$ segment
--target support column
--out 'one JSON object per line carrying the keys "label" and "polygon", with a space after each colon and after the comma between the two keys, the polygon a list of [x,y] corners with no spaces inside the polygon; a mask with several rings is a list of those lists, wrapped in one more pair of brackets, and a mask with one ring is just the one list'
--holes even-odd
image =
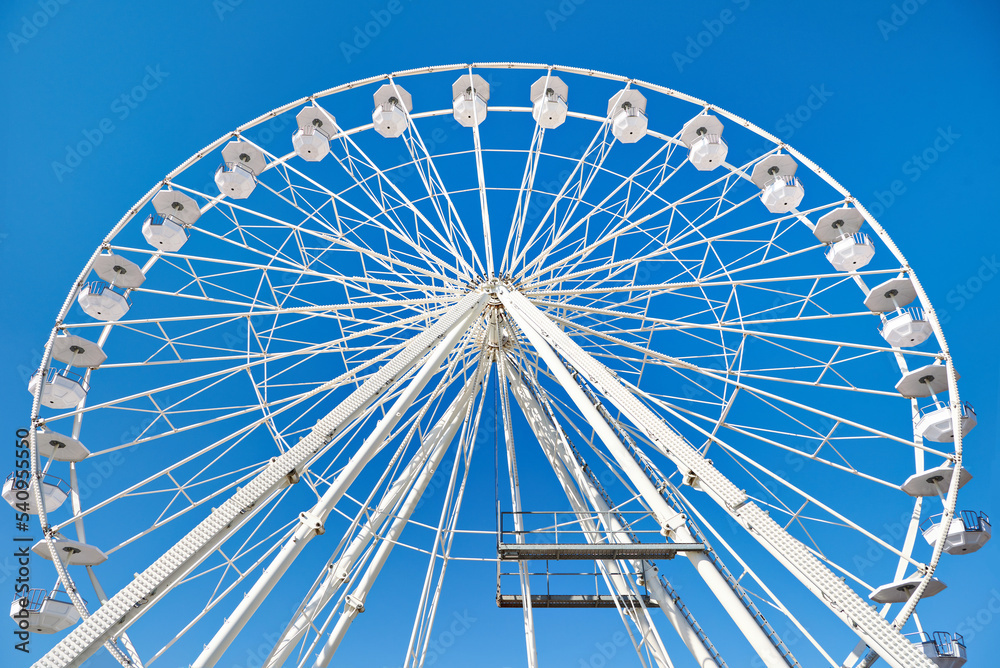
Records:
{"label": "support column", "polygon": [[[546,418],[544,412],[518,376],[507,368],[507,376],[514,391],[514,395],[564,491],[589,543],[599,543],[602,539],[602,533],[591,517],[587,503],[574,483],[573,477],[559,456],[559,437]],[[665,646],[654,625],[647,609],[640,606],[624,608],[640,632],[644,643],[659,666],[664,667],[673,665]],[[596,561],[612,590],[622,596],[631,596],[636,601],[640,600],[639,592],[633,589],[630,582],[620,573],[618,563],[614,561]]]}
{"label": "support column", "polygon": [[[934,668],[929,659],[876,612],[800,542],[789,534],[658,416],[629,391],[609,370],[597,361],[561,330],[524,296],[500,285],[497,295],[540,354],[544,357],[567,391],[581,390],[555,353],[555,348],[631,421],[644,432],[658,451],[676,463],[684,473],[690,472],[698,478],[702,490],[736,520],[796,578],[894,668]],[[772,649],[760,655],[768,666],[775,665],[769,658],[778,653]],[[587,411],[582,409],[585,415],[594,410],[592,404]]]}
{"label": "support column", "polygon": [[285,632],[264,662],[264,668],[280,668],[289,657],[304,633],[308,630],[314,619],[348,578],[356,560],[366,549],[403,495],[411,488],[425,466],[430,461],[436,469],[446,448],[439,447],[442,440],[449,442],[453,438],[454,430],[440,438],[439,434],[446,426],[454,424],[456,430],[471,399],[482,386],[482,371],[478,371],[469,381],[421,444],[418,450],[381,499],[376,509],[326,576],[323,582],[297,617],[286,628]]}
{"label": "support column", "polygon": [[[554,467],[558,461],[567,469],[579,488],[584,491],[592,507],[609,523],[611,531],[610,537],[621,543],[631,543],[616,515],[601,496],[573,455],[563,433],[559,429],[550,407],[541,405],[539,401],[545,401],[544,397],[536,398],[519,376],[508,370],[508,376],[519,403],[526,416],[532,416],[528,420]],[[702,642],[700,637],[690,625],[672,597],[668,594],[659,579],[658,575],[641,572],[643,578],[663,612],[701,668],[717,667],[718,663]],[[640,559],[643,572],[648,563]]]}
{"label": "support column", "polygon": [[359,583],[345,601],[345,607],[314,664],[314,668],[326,668],[356,616],[364,611],[365,599],[436,470],[473,403],[474,399],[482,385],[485,365],[480,366],[472,380],[463,390],[450,409],[440,419],[425,439],[430,445],[430,453],[427,462],[397,513],[388,531],[380,544]]}
{"label": "support column", "polygon": [[[500,348],[500,337],[494,320],[494,334],[496,338],[498,387],[500,393],[503,430],[509,475],[515,532],[517,543],[524,543],[524,527],[521,512],[520,487],[513,438],[508,387],[504,381],[504,377],[507,366],[506,360]],[[531,598],[530,579],[526,562],[518,561],[518,565],[520,585],[523,596],[522,606],[524,622],[528,668],[537,668],[538,663]]]}
{"label": "support column", "polygon": [[[522,296],[502,290],[499,294],[501,300],[508,308],[509,315],[519,326],[552,373],[612,455],[632,484],[642,497],[667,536],[673,536],[677,542],[697,542],[686,526],[686,517],[669,505],[585,394],[557,354],[538,330],[535,322],[540,314],[529,311],[535,308]],[[743,605],[735,593],[707,556],[700,552],[685,552],[685,556],[691,561],[697,571],[768,668],[788,668],[771,641]]]}
{"label": "support column", "polygon": [[437,337],[441,340],[429,355],[404,391],[311,510],[300,515],[300,526],[260,576],[192,665],[192,668],[206,668],[214,666],[266,597],[312,538],[322,533],[326,517],[366,465],[382,448],[388,435],[465,333],[471,321],[481,313],[485,297],[479,300],[478,308],[471,309],[459,320]]}

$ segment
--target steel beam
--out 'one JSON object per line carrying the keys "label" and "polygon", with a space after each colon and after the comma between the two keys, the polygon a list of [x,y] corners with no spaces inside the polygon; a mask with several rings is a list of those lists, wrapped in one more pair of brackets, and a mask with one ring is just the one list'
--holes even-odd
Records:
{"label": "steel beam", "polygon": [[481,386],[482,380],[481,372],[470,378],[463,390],[444,413],[436,426],[421,443],[417,451],[380,500],[374,511],[367,513],[368,519],[344,551],[340,558],[333,562],[323,581],[303,607],[299,614],[287,626],[284,633],[264,662],[264,668],[279,668],[287,660],[304,633],[309,629],[316,616],[327,604],[340,587],[347,581],[356,561],[364,552],[371,541],[377,537],[383,524],[391,515],[393,509],[403,496],[412,486],[428,461],[433,461],[436,468],[441,453],[438,449],[440,439],[436,437],[437,432],[452,421],[461,421],[469,396]]}
{"label": "steel beam", "polygon": [[[586,417],[596,411],[563,364],[560,355],[564,356],[586,379],[634,424],[642,430],[656,449],[676,463],[683,473],[690,473],[698,479],[701,488],[798,579],[821,601],[895,668],[934,668],[929,659],[885,620],[804,546],[788,533],[650,409],[636,397],[606,368],[585,351],[520,293],[498,286],[497,296]],[[609,440],[600,427],[607,424],[601,418],[591,423],[648,503],[648,489],[642,480],[652,486],[642,472],[635,478],[630,465],[638,467],[625,449],[614,446],[617,436],[607,427],[613,438]],[[782,667],[783,661],[769,641],[764,645],[755,639],[750,642],[769,666]],[[750,640],[758,625],[744,627],[740,620],[747,610],[741,606],[725,605]],[[711,564],[695,564],[707,582],[719,574]],[[720,588],[716,596],[726,597]]]}
{"label": "steel beam", "polygon": [[[536,424],[540,442],[548,445],[547,450],[551,450],[550,459],[558,459],[563,467],[573,478],[580,489],[585,493],[592,508],[600,513],[602,520],[611,529],[608,538],[619,543],[614,547],[637,547],[628,536],[617,516],[574,456],[571,447],[557,421],[551,406],[535,381],[533,390],[529,390],[525,382],[515,374],[509,373],[509,377],[525,413],[534,429]],[[705,636],[700,635],[690,612],[685,614],[679,601],[663,585],[651,564],[640,558],[638,568],[655,600],[700,667],[719,665],[718,652]]]}
{"label": "steel beam", "polygon": [[345,601],[345,606],[325,644],[314,663],[314,668],[326,668],[357,615],[364,611],[365,600],[402,532],[459,428],[464,421],[482,385],[485,365],[481,364],[472,382],[465,387],[449,411],[444,414],[425,438],[430,445],[430,452],[426,463],[402,504],[358,584]]}
{"label": "steel beam", "polygon": [[[481,311],[488,297],[474,291],[464,297],[432,326],[413,337],[404,349],[381,368],[327,415],[321,418],[305,438],[274,460],[259,474],[213,511],[177,543],[61,640],[34,664],[38,668],[62,668],[81,665],[106,641],[125,630],[156,603],[179,581],[203,561],[235,531],[258,512],[274,494],[288,484],[290,475],[301,471],[322,448],[376,399],[383,388],[405,374],[436,345],[442,336]],[[328,384],[336,388],[340,379],[335,379]]]}
{"label": "steel beam", "polygon": [[323,522],[370,460],[384,447],[387,437],[466,332],[471,321],[481,313],[484,300],[480,299],[478,308],[470,309],[437,337],[441,340],[423,362],[419,370],[383,418],[376,426],[312,508],[300,516],[300,525],[227,619],[193,664],[191,668],[207,668],[214,666],[266,597],[312,538],[323,533]]}
{"label": "steel beam", "polygon": [[[594,544],[600,544],[606,537],[612,541],[614,534],[601,532],[591,513],[586,500],[579,489],[588,489],[582,485],[578,488],[571,470],[560,454],[560,436],[558,431],[546,417],[545,412],[534,398],[518,375],[505,363],[505,373],[511,385],[514,395],[553,469],[581,526],[585,537]],[[647,609],[641,604],[643,600],[620,570],[616,560],[596,560],[608,586],[614,593],[611,599],[619,602],[615,606],[631,618],[642,636],[643,642],[659,666],[672,666],[672,661]],[[613,519],[612,513],[604,513],[601,517],[602,522],[610,526]]]}

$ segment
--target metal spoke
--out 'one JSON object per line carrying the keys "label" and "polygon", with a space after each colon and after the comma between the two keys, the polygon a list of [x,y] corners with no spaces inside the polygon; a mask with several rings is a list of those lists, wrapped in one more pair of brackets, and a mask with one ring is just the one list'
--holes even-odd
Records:
{"label": "metal spoke", "polygon": [[[245,651],[278,587],[296,604],[261,665],[323,668],[362,646],[373,663],[396,646],[406,668],[431,665],[458,563],[470,578],[497,577],[496,609],[481,613],[492,631],[524,633],[526,665],[539,666],[554,651],[540,607],[595,606],[594,623],[619,619],[641,665],[672,668],[675,645],[703,666],[727,667],[709,633],[735,622],[741,636],[724,644],[736,665],[754,655],[770,668],[819,664],[869,666],[879,657],[894,668],[932,665],[905,634],[924,631],[915,609],[947,550],[945,530],[933,541],[921,518],[952,528],[963,462],[962,436],[975,422],[974,410],[959,400],[956,372],[936,313],[912,268],[877,221],[839,183],[797,151],[739,116],[664,86],[580,68],[509,63],[462,64],[397,72],[340,85],[279,107],[227,133],[173,170],[135,204],[94,251],[61,306],[32,383],[29,492],[58,581],[53,593],[75,621],[36,664],[38,668],[75,668],[104,647],[123,668],[173,662],[211,668]],[[386,602],[414,612],[410,634],[375,648],[352,627],[362,610],[380,619]],[[914,573],[921,578],[907,602],[874,609],[864,597]],[[482,75],[494,87],[535,74],[531,92],[455,99]],[[381,590],[413,563],[426,569],[408,597]],[[949,482],[916,498],[913,475],[934,468]],[[550,541],[532,523],[546,499],[555,502]],[[582,554],[594,566],[583,574],[549,566]],[[118,593],[106,596],[107,573],[136,573]],[[574,587],[587,576],[594,593],[557,593],[556,575]],[[271,119],[293,124],[291,140],[273,142]],[[767,146],[742,158],[727,152],[749,138]],[[880,564],[858,565],[865,545],[890,557]],[[776,628],[806,639],[793,655]],[[182,617],[166,601],[194,601],[194,612]],[[654,562],[682,553],[665,578]],[[682,643],[667,643],[665,621]],[[63,510],[45,500],[64,493]]]}

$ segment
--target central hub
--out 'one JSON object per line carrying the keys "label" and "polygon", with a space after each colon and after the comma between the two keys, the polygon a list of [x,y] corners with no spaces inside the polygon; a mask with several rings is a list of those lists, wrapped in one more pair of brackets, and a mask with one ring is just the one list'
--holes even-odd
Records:
{"label": "central hub", "polygon": [[499,296],[499,291],[504,290],[510,291],[515,289],[511,284],[502,279],[486,279],[477,287],[488,295],[489,299],[480,321],[479,330],[477,337],[480,347],[484,351],[490,351],[511,350],[516,344],[517,338],[509,321],[507,312]]}

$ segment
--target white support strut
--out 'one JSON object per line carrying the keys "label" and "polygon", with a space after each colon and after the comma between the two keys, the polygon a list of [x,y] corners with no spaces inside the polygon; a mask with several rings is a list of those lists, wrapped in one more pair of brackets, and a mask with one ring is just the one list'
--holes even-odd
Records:
{"label": "white support strut", "polygon": [[[422,443],[407,465],[399,474],[368,519],[325,577],[323,582],[304,607],[301,613],[290,623],[264,663],[264,668],[278,668],[284,664],[303,635],[309,628],[319,611],[324,608],[336,592],[348,579],[355,563],[373,539],[377,537],[380,527],[391,515],[393,509],[406,492],[412,487],[429,461],[436,469],[447,446],[461,422],[461,418],[471,398],[482,384],[481,373],[477,373],[469,380],[461,394],[457,397]],[[448,430],[442,434],[446,426]]]}
{"label": "white support strut", "polygon": [[[518,374],[511,372],[508,368],[508,377],[522,410],[550,458],[556,457],[571,475],[579,488],[584,491],[591,506],[610,526],[614,540],[623,543],[631,543],[630,539],[615,514],[598,492],[571,452],[564,434],[553,421],[552,411],[543,409]],[[672,597],[668,594],[657,576],[642,573],[647,587],[699,666],[703,668],[718,666],[715,659],[702,642]]]}
{"label": "white support strut", "polygon": [[[525,538],[520,491],[520,483],[517,465],[508,386],[502,379],[505,375],[509,376],[505,355],[501,353],[500,343],[501,338],[495,312],[490,328],[491,345],[494,346],[501,403],[501,413],[510,487],[516,537],[517,543],[525,543]],[[537,648],[531,597],[530,576],[527,563],[519,560],[518,565],[520,585],[523,597],[522,606],[526,644],[528,668],[538,668]]]}
{"label": "white support strut", "polygon": [[[507,308],[510,316],[522,329],[548,364],[557,363],[552,372],[566,371],[558,357],[562,355],[571,363],[618,409],[643,431],[659,452],[673,461],[683,470],[692,472],[700,481],[701,487],[783,565],[894,668],[933,668],[931,661],[886,621],[867,603],[823,564],[803,545],[783,529],[689,444],[628,390],[603,366],[581,348],[522,295],[499,285],[497,295]],[[571,395],[575,382],[563,383]],[[709,564],[698,573],[716,570]],[[630,470],[612,449],[625,471]]]}
{"label": "white support strut", "polygon": [[[509,315],[520,327],[565,390],[611,453],[648,506],[666,534],[671,535],[679,542],[697,542],[686,525],[686,517],[667,502],[632,457],[624,445],[573,378],[535,324],[527,318],[525,313],[508,303],[511,293],[497,290],[500,298],[508,308]],[[786,663],[759,625],[747,610],[706,554],[699,552],[683,552],[695,567],[698,574],[708,586],[768,668],[786,668]]]}
{"label": "white support strut", "polygon": [[[519,379],[515,383],[516,374],[508,372],[507,377],[512,380],[511,384],[515,397],[569,501],[587,543],[602,543],[604,535],[595,522],[583,496],[574,484],[573,478],[558,455],[558,438],[550,423],[546,421],[541,409]],[[642,639],[642,646],[646,647],[658,666],[665,667],[673,665],[647,608],[631,605],[622,607],[636,626]],[[639,601],[639,597],[614,560],[595,560],[611,590],[627,600]]]}
{"label": "white support strut", "polygon": [[303,514],[300,526],[261,575],[192,665],[192,668],[207,668],[214,666],[263,601],[311,539],[322,532],[325,519],[366,465],[384,446],[389,434],[465,333],[471,321],[481,313],[481,308],[471,310],[451,328],[440,336],[441,340],[384,417],[375,427],[311,510]]}
{"label": "white support strut", "polygon": [[451,406],[426,436],[425,443],[429,445],[429,455],[413,486],[409,491],[361,579],[350,595],[346,598],[345,607],[314,664],[314,668],[326,668],[356,616],[363,611],[366,597],[422,496],[449,446],[471,407],[482,385],[486,363],[481,365]]}
{"label": "white support strut", "polygon": [[[481,312],[488,297],[480,293],[469,293],[429,328],[415,335],[403,350],[383,366],[328,414],[319,420],[307,436],[274,460],[260,473],[213,511],[177,543],[53,647],[33,665],[37,668],[62,668],[81,665],[106,641],[129,627],[167,591],[205,559],[231,534],[263,507],[268,499],[288,484],[290,474],[299,471],[348,423],[361,413],[377,398],[384,387],[403,375],[450,331]],[[339,378],[328,383],[333,387],[337,386]]]}
{"label": "white support strut", "polygon": [[[560,474],[568,472],[579,489],[583,491],[592,509],[596,511],[609,528],[608,539],[623,543],[631,543],[623,527],[611,509],[597,491],[576,460],[571,454],[563,433],[552,421],[551,413],[542,408],[518,374],[508,371],[508,376],[516,398],[560,480],[567,487]],[[688,624],[672,598],[667,594],[657,577],[646,577],[647,586],[654,598],[701,668],[718,666],[714,659]],[[582,499],[569,495],[575,510],[579,503],[581,511],[586,509],[582,506]],[[590,541],[593,535],[588,532],[586,536]]]}

